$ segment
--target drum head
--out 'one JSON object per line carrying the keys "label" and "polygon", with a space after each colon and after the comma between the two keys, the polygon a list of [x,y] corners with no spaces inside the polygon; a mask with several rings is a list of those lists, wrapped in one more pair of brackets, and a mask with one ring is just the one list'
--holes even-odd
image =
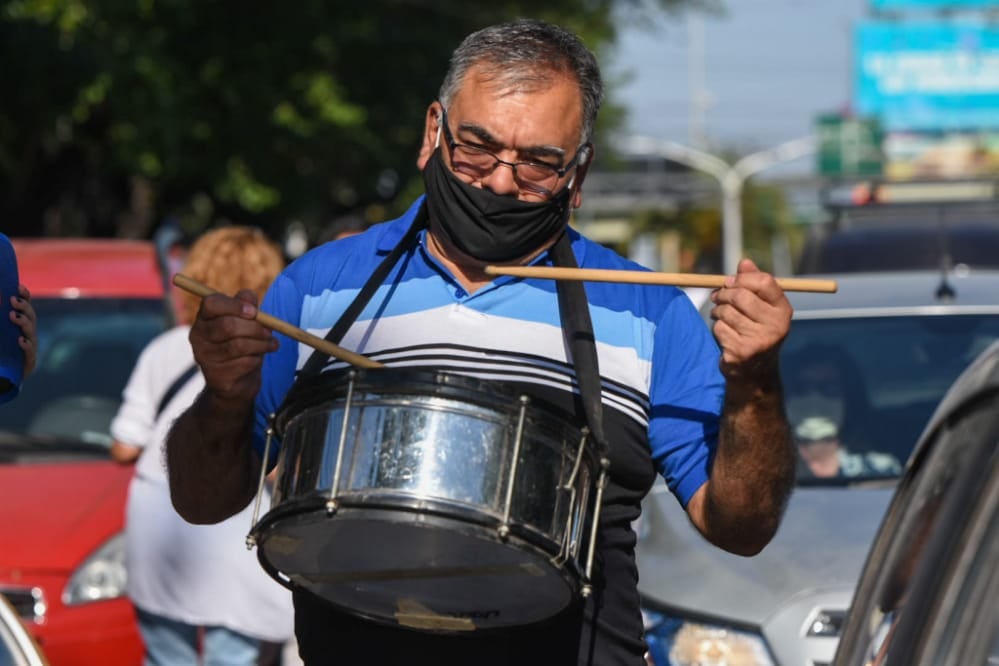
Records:
{"label": "drum head", "polygon": [[551,617],[567,607],[579,592],[574,573],[552,563],[551,556],[514,534],[501,541],[494,529],[430,512],[387,511],[364,508],[341,508],[331,517],[321,507],[305,513],[300,505],[296,514],[287,510],[265,517],[256,531],[259,558],[264,567],[281,582],[304,588],[348,612],[378,622],[432,632],[447,633],[530,624]]}

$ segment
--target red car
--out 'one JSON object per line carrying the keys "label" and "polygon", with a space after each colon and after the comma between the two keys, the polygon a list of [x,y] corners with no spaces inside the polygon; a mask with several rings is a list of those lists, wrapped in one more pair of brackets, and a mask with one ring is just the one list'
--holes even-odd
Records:
{"label": "red car", "polygon": [[4,525],[0,545],[0,592],[11,601],[52,666],[138,666],[142,660],[142,647],[132,606],[124,593],[125,580],[123,531],[125,499],[132,469],[111,461],[109,425],[121,401],[121,394],[139,352],[152,337],[172,324],[172,309],[164,276],[167,265],[153,242],[85,239],[13,239],[22,283],[30,288],[39,326],[39,356],[35,372],[23,382],[20,396],[0,407],[0,521]]}

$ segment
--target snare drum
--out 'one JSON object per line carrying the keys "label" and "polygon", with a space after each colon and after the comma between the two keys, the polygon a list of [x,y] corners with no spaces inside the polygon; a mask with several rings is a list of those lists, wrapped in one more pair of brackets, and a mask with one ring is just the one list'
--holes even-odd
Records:
{"label": "snare drum", "polygon": [[439,371],[377,368],[324,373],[301,383],[271,421],[270,435],[281,442],[271,509],[252,526],[248,539],[265,569],[286,586],[304,588],[357,617],[428,631],[453,632],[527,624],[551,617],[588,592],[600,498],[606,469],[582,430],[552,406],[510,391],[504,385]]}

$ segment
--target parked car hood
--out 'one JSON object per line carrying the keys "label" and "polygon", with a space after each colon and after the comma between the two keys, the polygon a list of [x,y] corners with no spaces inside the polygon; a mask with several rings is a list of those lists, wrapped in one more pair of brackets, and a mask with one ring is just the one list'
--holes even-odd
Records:
{"label": "parked car hood", "polygon": [[873,487],[800,487],[794,492],[777,535],[761,553],[749,558],[732,555],[710,544],[693,528],[676,499],[660,484],[647,500],[638,530],[641,536],[637,550],[640,573],[639,589],[643,596],[664,605],[737,622],[761,625],[783,607],[802,600],[805,596],[841,591],[851,595],[872,541],[886,510],[895,484]]}
{"label": "parked car hood", "polygon": [[4,525],[7,544],[0,548],[0,569],[71,570],[108,538],[122,529],[124,522],[124,508],[132,467],[119,465],[109,460],[62,463],[35,462],[27,464],[0,464],[0,524]]}

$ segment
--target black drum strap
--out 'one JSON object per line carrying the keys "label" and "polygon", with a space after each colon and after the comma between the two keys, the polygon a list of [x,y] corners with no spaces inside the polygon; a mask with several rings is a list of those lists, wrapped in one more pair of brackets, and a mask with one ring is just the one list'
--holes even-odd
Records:
{"label": "black drum strap", "polygon": [[[427,217],[425,207],[421,207],[409,229],[381,262],[337,322],[331,327],[324,339],[337,345],[381,285],[404,252],[411,247],[419,231],[427,226]],[[300,378],[319,374],[329,359],[329,355],[316,349],[296,375]]]}
{"label": "black drum strap", "polygon": [[[556,286],[560,315],[564,334],[576,373],[586,420],[601,455],[606,455],[607,442],[604,435],[600,372],[588,301],[583,282],[574,280],[556,280]],[[568,233],[563,233],[551,250],[553,264],[560,267],[578,268]]]}

